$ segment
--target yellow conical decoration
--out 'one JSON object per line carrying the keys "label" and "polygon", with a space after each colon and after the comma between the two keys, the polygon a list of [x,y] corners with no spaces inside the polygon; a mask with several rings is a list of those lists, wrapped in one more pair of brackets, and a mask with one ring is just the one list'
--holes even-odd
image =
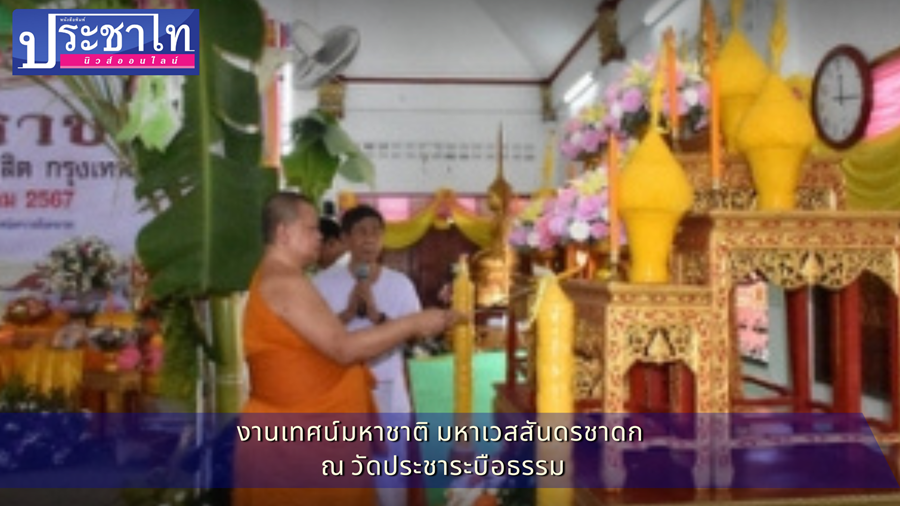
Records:
{"label": "yellow conical decoration", "polygon": [[739,150],[736,140],[737,133],[746,110],[750,107],[769,74],[769,70],[763,60],[739,28],[740,9],[743,2],[732,2],[732,17],[734,21],[733,27],[718,56],[716,64],[719,76],[722,128],[728,150],[733,153]]}
{"label": "yellow conical decoration", "polygon": [[620,176],[619,211],[627,231],[631,258],[629,281],[635,283],[665,283],[669,281],[668,262],[676,229],[682,217],[693,205],[693,189],[682,168],[656,129],[651,128],[635,150]]}
{"label": "yellow conical decoration", "polygon": [[757,208],[769,210],[785,210],[795,208],[795,190],[799,180],[802,165],[816,137],[815,127],[803,100],[797,98],[782,78],[773,73],[767,80],[757,99],[747,112],[738,134],[738,147],[748,158],[757,191]]}

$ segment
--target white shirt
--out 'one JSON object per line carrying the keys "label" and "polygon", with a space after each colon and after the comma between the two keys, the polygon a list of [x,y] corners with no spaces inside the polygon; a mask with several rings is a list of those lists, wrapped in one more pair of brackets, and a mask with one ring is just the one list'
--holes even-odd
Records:
{"label": "white shirt", "polygon": [[[382,413],[409,413],[411,408],[405,375],[403,349],[400,345],[369,361],[369,366],[378,383],[375,394],[376,405]],[[410,279],[398,271],[382,266],[380,274],[372,287],[372,294],[376,301],[378,309],[390,319],[401,317],[421,310],[421,304],[414,286]],[[332,310],[337,314],[345,309],[350,294],[357,281],[346,264],[336,264],[319,273],[313,278],[313,282]],[[354,317],[347,325],[347,330],[352,331],[372,326],[372,322],[367,318]]]}

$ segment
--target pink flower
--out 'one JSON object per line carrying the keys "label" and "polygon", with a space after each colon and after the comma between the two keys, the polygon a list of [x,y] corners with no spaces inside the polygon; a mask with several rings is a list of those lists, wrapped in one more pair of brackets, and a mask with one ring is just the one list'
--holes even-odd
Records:
{"label": "pink flower", "polygon": [[136,346],[132,344],[122,349],[117,356],[117,363],[120,369],[128,371],[136,369],[141,362],[142,358],[140,352]]}
{"label": "pink flower", "polygon": [[630,87],[623,93],[621,102],[622,108],[625,113],[632,113],[636,112],[642,108],[644,104],[643,94],[640,89],[634,87]]}
{"label": "pink flower", "polygon": [[509,240],[512,245],[518,247],[523,247],[527,246],[527,240],[529,231],[524,227],[514,227],[510,232]]}
{"label": "pink flower", "polygon": [[604,205],[603,199],[598,195],[593,195],[580,198],[577,203],[575,214],[576,219],[587,221],[593,220],[598,218]]}
{"label": "pink flower", "polygon": [[581,139],[581,145],[584,152],[590,153],[599,151],[600,145],[608,139],[605,131],[592,129],[584,132]]}
{"label": "pink flower", "polygon": [[593,239],[601,239],[609,235],[609,228],[607,223],[602,221],[592,223],[590,234]]}

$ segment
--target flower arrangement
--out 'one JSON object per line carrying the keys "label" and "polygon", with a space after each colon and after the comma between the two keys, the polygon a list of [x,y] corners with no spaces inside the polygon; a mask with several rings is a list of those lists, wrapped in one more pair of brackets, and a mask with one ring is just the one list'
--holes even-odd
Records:
{"label": "flower arrangement", "polygon": [[545,209],[553,205],[553,197],[540,197],[530,201],[514,219],[511,227],[509,240],[511,245],[520,250],[545,250],[553,248],[556,244],[554,237],[550,234],[548,226],[549,222],[546,217]]}
{"label": "flower arrangement", "polygon": [[111,352],[118,351],[137,340],[134,330],[115,327],[98,327],[90,330],[88,336],[88,341],[91,345],[104,352]]}
{"label": "flower arrangement", "polygon": [[[621,77],[604,89],[599,103],[587,106],[565,123],[563,137],[560,144],[560,152],[569,160],[581,160],[599,151],[610,135],[616,135],[626,145],[637,139],[646,127],[650,119],[650,98],[653,81],[656,77],[658,58],[653,54],[641,60],[632,60],[625,69]],[[696,60],[679,59],[676,64],[676,88],[678,95],[679,116],[685,119],[686,128],[692,133],[702,130],[708,122],[709,102],[709,86],[701,71],[700,65]],[[662,101],[661,120],[665,121],[669,113],[669,101],[664,90]]]}
{"label": "flower arrangement", "polygon": [[108,290],[113,285],[118,269],[118,262],[113,254],[111,246],[96,236],[71,238],[50,251],[48,260],[37,265],[38,271],[42,273],[51,290],[66,295],[79,295],[96,291]]}
{"label": "flower arrangement", "polygon": [[605,170],[600,168],[587,172],[578,178],[571,180],[552,197],[535,200],[529,203],[514,220],[510,236],[511,245],[519,249],[530,249],[545,250],[570,242],[584,242],[591,243],[605,238],[609,234],[608,219],[608,188]]}
{"label": "flower arrangement", "polygon": [[607,141],[613,117],[603,104],[591,104],[582,109],[579,113],[571,118],[564,124],[563,135],[560,148],[565,157],[572,160],[581,159],[600,150],[601,146]]}

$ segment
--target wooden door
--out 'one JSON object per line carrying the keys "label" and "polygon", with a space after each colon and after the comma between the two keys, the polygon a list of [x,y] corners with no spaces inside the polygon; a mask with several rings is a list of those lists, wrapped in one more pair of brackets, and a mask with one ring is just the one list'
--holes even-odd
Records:
{"label": "wooden door", "polygon": [[384,264],[406,273],[410,277],[416,287],[423,307],[436,306],[441,304],[438,298],[438,294],[444,285],[452,280],[451,267],[458,260],[460,255],[465,253],[471,255],[479,249],[477,245],[470,241],[455,226],[445,230],[430,229],[420,241],[410,247],[400,250],[386,250],[384,256]]}

